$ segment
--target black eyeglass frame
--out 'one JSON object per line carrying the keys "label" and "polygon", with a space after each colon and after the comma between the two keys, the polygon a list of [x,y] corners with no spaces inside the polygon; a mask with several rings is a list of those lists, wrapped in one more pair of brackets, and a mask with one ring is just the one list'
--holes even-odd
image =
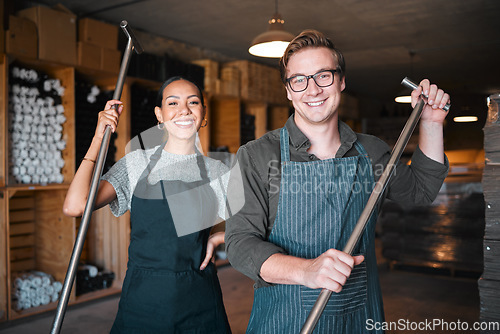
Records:
{"label": "black eyeglass frame", "polygon": [[[335,81],[334,76],[336,72],[340,72],[340,70],[336,69],[330,69],[328,70],[322,70],[314,74],[306,76],[304,75],[296,75],[286,79],[286,82],[292,91],[296,92],[300,92],[304,91],[308,88],[309,80],[310,79],[312,78],[317,86],[322,88],[332,86]],[[316,78],[319,74],[324,72],[331,72],[333,76],[332,83],[331,83],[327,85],[319,85],[316,80]],[[300,76],[303,76],[306,80],[306,85],[304,89],[298,90],[293,89],[291,84],[290,81],[295,78]]]}

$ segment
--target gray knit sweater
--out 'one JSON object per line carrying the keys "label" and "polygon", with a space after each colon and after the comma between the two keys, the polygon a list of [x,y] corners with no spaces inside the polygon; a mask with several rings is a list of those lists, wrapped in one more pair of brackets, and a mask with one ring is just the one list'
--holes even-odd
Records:
{"label": "gray knit sweater", "polygon": [[[112,212],[115,216],[119,216],[131,209],[131,201],[134,190],[140,177],[149,164],[152,155],[157,149],[158,147],[144,150],[138,149],[127,154],[121,159],[113,165],[110,169],[101,179],[109,182],[114,188],[118,197],[109,204]],[[197,154],[185,155],[180,155],[161,150],[161,155],[156,165],[150,172],[147,180],[151,184],[155,184],[161,180],[178,180],[186,182],[198,181],[202,179],[197,160]],[[207,157],[203,157],[211,187],[215,193],[218,199],[218,215],[222,220],[225,216],[225,197],[229,176],[229,169],[224,163]]]}

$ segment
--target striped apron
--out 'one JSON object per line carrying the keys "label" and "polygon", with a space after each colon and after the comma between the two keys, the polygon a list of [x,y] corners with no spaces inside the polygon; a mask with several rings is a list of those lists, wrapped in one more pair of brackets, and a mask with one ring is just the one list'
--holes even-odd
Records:
{"label": "striped apron", "polygon": [[[285,249],[289,255],[309,259],[316,258],[330,248],[343,249],[370,195],[374,185],[374,179],[370,160],[362,145],[357,142],[353,143],[359,155],[354,157],[338,158],[307,162],[290,162],[289,143],[289,136],[286,128],[282,128],[280,135],[281,171],[280,197],[276,217],[269,241]],[[333,293],[313,333],[368,333],[367,324],[383,321],[383,308],[376,263],[374,241],[374,229],[377,216],[375,212],[370,219],[364,233],[353,254],[363,254],[365,258],[364,262],[354,267],[349,278],[340,293]],[[321,290],[298,285],[277,285],[255,289],[253,307],[247,333],[299,333]]]}

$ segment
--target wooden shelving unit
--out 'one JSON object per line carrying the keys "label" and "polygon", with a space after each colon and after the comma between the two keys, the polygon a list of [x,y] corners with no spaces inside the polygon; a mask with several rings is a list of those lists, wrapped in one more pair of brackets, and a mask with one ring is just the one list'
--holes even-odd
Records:
{"label": "wooden shelving unit", "polygon": [[[11,288],[14,273],[22,271],[36,270],[46,272],[60,282],[64,280],[78,230],[79,219],[68,217],[62,213],[62,207],[67,190],[77,167],[75,156],[75,73],[82,75],[104,89],[115,89],[117,74],[45,62],[33,59],[24,59],[7,55],[2,57],[0,68],[0,79],[2,83],[0,91],[0,253],[0,321],[12,320],[30,316],[57,308],[57,302],[20,311],[13,310]],[[19,184],[9,176],[9,131],[8,127],[9,69],[13,64],[40,71],[60,80],[65,90],[62,102],[66,119],[64,124],[62,137],[67,142],[62,154],[65,164],[62,170],[64,181],[59,184]],[[88,250],[85,260],[115,273],[115,279],[111,288],[85,294],[77,297],[73,288],[69,301],[70,305],[106,296],[120,292],[126,269],[130,228],[128,214],[118,218],[114,217],[108,208],[103,208],[93,214],[87,237]],[[130,139],[130,120],[125,114],[118,127],[116,161],[125,154],[125,147]],[[133,80],[128,78],[122,93],[123,102],[130,105],[130,86]]]}

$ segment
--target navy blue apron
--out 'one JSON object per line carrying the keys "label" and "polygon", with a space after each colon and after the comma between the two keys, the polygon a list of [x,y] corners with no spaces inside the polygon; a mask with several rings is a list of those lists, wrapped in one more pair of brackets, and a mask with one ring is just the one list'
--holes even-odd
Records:
{"label": "navy blue apron", "polygon": [[[205,228],[197,232],[178,237],[167,198],[179,193],[190,194],[188,200],[192,211],[196,212],[201,226],[212,226],[217,214],[217,198],[209,184],[203,156],[197,157],[202,180],[194,182],[170,181],[161,181],[153,185],[149,183],[147,178],[161,156],[162,144],[153,155],[150,162],[140,178],[133,195],[131,205],[131,231],[128,267],[122,290],[119,308],[111,333],[231,333],[223,304],[222,295],[215,267],[212,262],[201,272],[199,268],[205,256],[207,242],[211,228]],[[207,225],[209,218],[212,223]],[[188,216],[193,217],[193,212]]]}
{"label": "navy blue apron", "polygon": [[[280,195],[277,213],[269,241],[285,249],[289,255],[309,259],[316,258],[330,248],[343,249],[366,203],[374,185],[374,179],[370,160],[362,145],[355,141],[354,145],[360,155],[354,157],[336,158],[307,162],[290,162],[289,143],[289,136],[286,128],[282,128],[280,135],[281,165],[281,174]],[[313,333],[368,333],[367,326],[371,322],[383,321],[383,310],[376,263],[374,241],[375,213],[371,218],[354,254],[362,254],[366,257],[363,263],[354,267],[349,278],[340,293],[333,293]],[[298,285],[277,285],[255,289],[253,307],[247,333],[299,333],[321,290]]]}

